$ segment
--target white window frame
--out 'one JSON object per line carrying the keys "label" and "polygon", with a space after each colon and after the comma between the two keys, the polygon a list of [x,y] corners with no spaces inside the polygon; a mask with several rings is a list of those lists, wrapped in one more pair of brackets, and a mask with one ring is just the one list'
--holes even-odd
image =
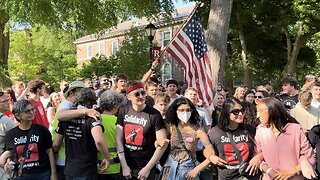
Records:
{"label": "white window frame", "polygon": [[[112,40],[111,53],[113,55],[115,55],[118,50],[119,44],[118,45],[118,40],[114,40],[113,42]],[[116,44],[116,50],[114,50],[115,43],[114,45],[115,42]]]}
{"label": "white window frame", "polygon": [[[88,45],[87,48],[87,57],[89,58],[93,57],[93,45]],[[91,52],[91,53],[90,54],[90,52]]]}
{"label": "white window frame", "polygon": [[172,32],[169,30],[164,30],[166,31],[162,31],[161,34],[161,43],[162,49],[166,46],[164,44],[165,38],[164,40],[165,34],[166,33],[170,33],[169,39],[165,39],[168,40],[169,41],[169,43],[172,38]]}
{"label": "white window frame", "polygon": [[[166,80],[167,79],[171,79],[172,77],[172,67],[171,62],[170,64],[167,60],[167,62],[164,62],[161,69],[162,69],[162,76],[161,74],[162,80],[162,81],[163,86]],[[165,69],[166,67],[164,66],[168,65],[168,67],[169,71],[168,69],[169,74],[167,74],[164,73],[166,72]],[[170,76],[168,77],[167,75],[168,75]]]}
{"label": "white window frame", "polygon": [[[105,43],[103,42],[101,43],[99,43],[99,55],[106,55],[105,50]],[[103,48],[102,49],[102,47],[103,47]]]}

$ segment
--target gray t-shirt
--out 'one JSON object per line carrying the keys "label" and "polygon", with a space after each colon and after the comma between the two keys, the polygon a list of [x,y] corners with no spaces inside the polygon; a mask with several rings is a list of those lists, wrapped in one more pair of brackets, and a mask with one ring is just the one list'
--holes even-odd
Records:
{"label": "gray t-shirt", "polygon": [[7,132],[16,126],[14,122],[8,117],[2,113],[0,113],[0,153],[1,155],[4,151],[5,143],[5,138],[4,140],[6,133],[7,135]]}

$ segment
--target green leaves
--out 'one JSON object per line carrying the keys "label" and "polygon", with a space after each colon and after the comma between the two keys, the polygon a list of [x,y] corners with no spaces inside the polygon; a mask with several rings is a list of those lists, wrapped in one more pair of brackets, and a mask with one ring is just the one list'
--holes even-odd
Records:
{"label": "green leaves", "polygon": [[9,55],[9,72],[12,79],[16,79],[26,81],[36,78],[39,78],[53,85],[64,79],[74,80],[77,76],[77,72],[75,56],[75,48],[73,44],[73,37],[66,32],[56,29],[50,29],[43,26],[37,26],[29,30],[22,30],[11,33],[11,43]]}

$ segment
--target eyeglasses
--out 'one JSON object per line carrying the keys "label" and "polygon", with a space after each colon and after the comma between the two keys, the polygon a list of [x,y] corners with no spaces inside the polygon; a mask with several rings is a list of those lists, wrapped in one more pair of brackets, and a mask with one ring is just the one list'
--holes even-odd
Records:
{"label": "eyeglasses", "polygon": [[141,96],[145,96],[146,94],[146,92],[144,91],[138,91],[140,92],[136,92],[133,94],[135,97],[139,97],[141,94]]}
{"label": "eyeglasses", "polygon": [[188,108],[186,109],[177,109],[178,112],[192,112],[192,109]]}
{"label": "eyeglasses", "polygon": [[29,114],[33,114],[34,112],[34,108],[30,108],[32,109],[27,109],[23,111],[24,113]]}
{"label": "eyeglasses", "polygon": [[255,99],[262,99],[264,97],[262,96],[254,96]]}
{"label": "eyeglasses", "polygon": [[243,108],[239,109],[234,109],[231,111],[229,112],[236,116],[238,116],[241,111],[241,114],[244,114],[245,113],[245,109]]}

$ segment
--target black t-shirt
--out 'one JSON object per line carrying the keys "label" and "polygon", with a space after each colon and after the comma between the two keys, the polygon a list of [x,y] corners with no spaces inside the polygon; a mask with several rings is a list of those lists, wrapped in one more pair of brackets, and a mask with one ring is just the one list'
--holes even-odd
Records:
{"label": "black t-shirt", "polygon": [[156,140],[156,131],[166,127],[160,113],[155,109],[147,105],[141,112],[137,112],[133,109],[131,104],[126,105],[128,106],[123,106],[119,111],[117,120],[117,124],[123,126],[123,141],[126,161],[129,167],[135,170],[139,170],[146,166],[146,165],[152,157],[155,151],[154,143]]}
{"label": "black t-shirt", "polygon": [[[239,167],[239,162],[236,158],[236,155],[232,145],[225,131],[224,131],[217,126],[212,128],[208,135],[210,140],[212,143],[218,156],[226,161],[227,165],[224,167],[218,167],[218,175],[219,179],[229,180],[238,178],[240,176],[238,171]],[[235,130],[229,130],[232,135],[235,142],[240,152],[243,162],[248,162],[254,155],[255,151],[255,147],[253,139],[255,135],[255,130],[256,130],[254,126],[248,124],[244,124],[243,128],[239,128]]]}
{"label": "black t-shirt", "polygon": [[95,142],[91,133],[91,129],[96,126],[100,126],[103,128],[101,122],[97,121],[87,116],[83,116],[72,120],[68,122],[59,122],[58,127],[56,130],[57,133],[63,135],[65,139],[66,151],[66,157],[65,174],[72,176],[88,176],[97,174],[97,161],[98,163],[97,154],[98,151],[96,147]]}
{"label": "black t-shirt", "polygon": [[5,139],[5,150],[13,150],[14,155],[13,160],[18,161],[22,158],[22,156],[26,142],[29,141],[28,148],[30,152],[24,163],[23,168],[23,174],[34,174],[50,170],[50,164],[49,157],[46,151],[52,147],[52,138],[50,133],[47,128],[41,125],[36,124],[32,124],[31,128],[28,130],[21,130],[18,126],[12,129],[6,134]]}
{"label": "black t-shirt", "polygon": [[280,99],[283,104],[287,110],[290,110],[294,108],[299,101],[298,98],[298,94],[297,94],[294,96],[290,96],[286,94],[282,94],[281,96],[280,94]]}

